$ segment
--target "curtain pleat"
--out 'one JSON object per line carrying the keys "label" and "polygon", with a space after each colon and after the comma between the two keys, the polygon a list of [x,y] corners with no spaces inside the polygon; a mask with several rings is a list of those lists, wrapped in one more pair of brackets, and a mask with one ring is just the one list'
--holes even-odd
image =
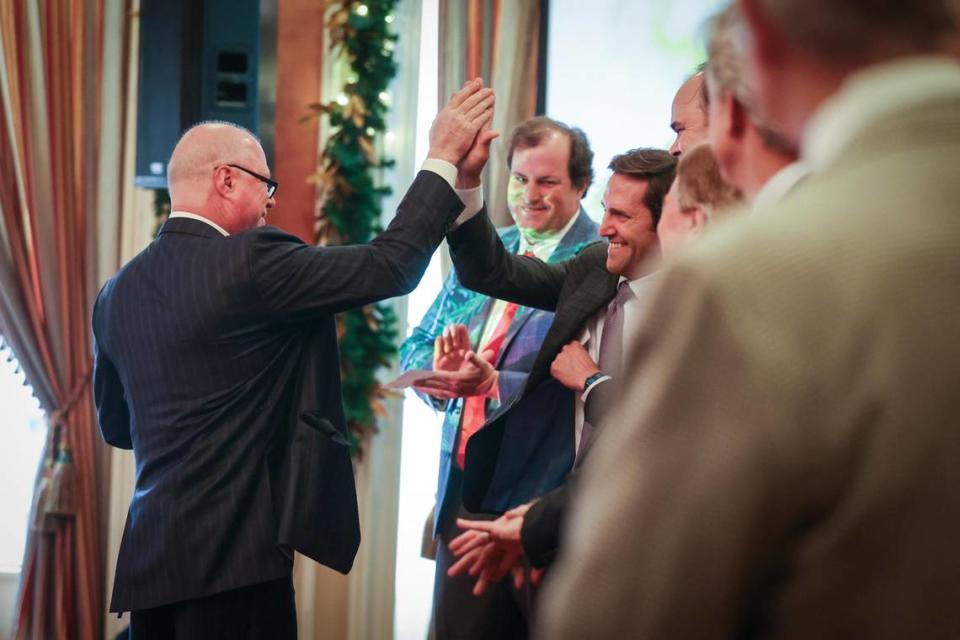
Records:
{"label": "curtain pleat", "polygon": [[[18,596],[14,638],[93,639],[101,637],[105,607],[100,517],[95,462],[101,445],[91,395],[90,309],[98,280],[98,251],[116,257],[119,233],[102,239],[91,236],[99,206],[108,206],[115,220],[121,185],[119,174],[101,184],[100,165],[119,171],[119,158],[104,163],[100,148],[104,107],[111,107],[109,126],[123,128],[122,103],[103,104],[104,22],[107,5],[115,12],[128,7],[128,0],[20,0],[0,3],[0,285],[0,331],[15,352],[48,418],[50,432],[40,465]],[[112,65],[113,73],[125,75],[125,65]],[[115,144],[106,153],[121,154],[122,145]]]}
{"label": "curtain pleat", "polygon": [[493,127],[505,138],[496,142],[487,167],[484,181],[489,215],[497,226],[513,224],[506,206],[507,165],[505,149],[506,137],[517,124],[535,115],[538,84],[538,67],[540,2],[536,0],[440,0],[440,98],[442,103],[468,79],[479,76],[496,91],[497,104]]}

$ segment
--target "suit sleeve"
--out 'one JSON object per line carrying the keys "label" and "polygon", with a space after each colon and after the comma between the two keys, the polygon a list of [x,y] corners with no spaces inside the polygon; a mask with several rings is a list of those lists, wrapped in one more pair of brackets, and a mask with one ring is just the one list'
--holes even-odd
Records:
{"label": "suit sleeve", "polygon": [[267,312],[291,322],[305,321],[408,293],[416,287],[428,265],[432,255],[464,206],[454,191],[440,176],[428,171],[421,171],[403,199],[393,220],[385,231],[365,245],[318,247],[305,244],[271,226],[249,231],[249,268],[259,296]]}
{"label": "suit sleeve", "polygon": [[561,537],[570,491],[570,483],[576,480],[572,474],[564,484],[543,496],[532,505],[525,515],[521,531],[521,544],[531,565],[537,568],[545,568],[554,561],[561,543]]}
{"label": "suit sleeve", "polygon": [[518,303],[525,306],[555,311],[559,297],[572,261],[549,264],[532,257],[514,255],[506,249],[485,212],[481,212],[460,226],[448,236],[450,253],[460,281],[468,288],[492,297]]}
{"label": "suit sleeve", "polygon": [[130,425],[130,415],[119,376],[113,363],[95,340],[95,361],[93,373],[93,388],[98,420],[104,441],[112,446],[124,449],[133,449]]}

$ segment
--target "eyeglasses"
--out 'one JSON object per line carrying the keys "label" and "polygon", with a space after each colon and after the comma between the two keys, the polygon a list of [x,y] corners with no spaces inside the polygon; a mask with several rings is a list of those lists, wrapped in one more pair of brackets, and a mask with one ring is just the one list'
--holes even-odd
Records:
{"label": "eyeglasses", "polygon": [[238,169],[256,178],[267,185],[267,194],[268,198],[272,198],[276,192],[279,183],[237,164],[228,164],[227,166]]}

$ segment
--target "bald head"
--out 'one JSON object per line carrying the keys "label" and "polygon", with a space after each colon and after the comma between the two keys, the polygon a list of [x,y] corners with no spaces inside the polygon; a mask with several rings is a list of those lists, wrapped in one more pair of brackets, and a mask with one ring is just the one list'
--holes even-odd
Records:
{"label": "bald head", "polygon": [[704,98],[704,74],[701,70],[683,83],[674,98],[671,111],[671,127],[676,133],[676,138],[669,151],[675,156],[680,156],[685,148],[690,148],[705,140],[707,133],[707,119],[706,106]]}
{"label": "bald head", "polygon": [[269,177],[270,173],[263,150],[256,136],[245,128],[227,122],[203,122],[187,130],[179,140],[168,163],[168,183],[172,210],[191,212],[212,220],[232,233],[262,224],[268,208],[273,207],[273,198],[267,196],[266,185],[253,174]]}
{"label": "bald head", "polygon": [[192,127],[183,134],[175,147],[168,164],[168,182],[171,198],[175,199],[175,193],[190,184],[198,181],[207,182],[210,174],[216,165],[233,163],[240,164],[251,162],[258,163],[265,167],[265,159],[261,145],[255,136],[245,128],[230,123],[218,122],[203,122]]}

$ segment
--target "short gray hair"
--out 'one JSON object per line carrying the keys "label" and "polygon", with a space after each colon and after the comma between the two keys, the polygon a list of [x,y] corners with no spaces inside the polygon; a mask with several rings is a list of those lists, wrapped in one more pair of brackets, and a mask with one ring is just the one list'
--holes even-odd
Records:
{"label": "short gray hair", "polygon": [[708,59],[705,68],[707,94],[712,101],[728,92],[749,112],[751,120],[765,146],[774,151],[782,153],[794,153],[795,149],[782,134],[760,120],[752,106],[754,102],[754,90],[743,70],[743,53],[740,15],[735,4],[731,4],[712,18],[709,25]]}

